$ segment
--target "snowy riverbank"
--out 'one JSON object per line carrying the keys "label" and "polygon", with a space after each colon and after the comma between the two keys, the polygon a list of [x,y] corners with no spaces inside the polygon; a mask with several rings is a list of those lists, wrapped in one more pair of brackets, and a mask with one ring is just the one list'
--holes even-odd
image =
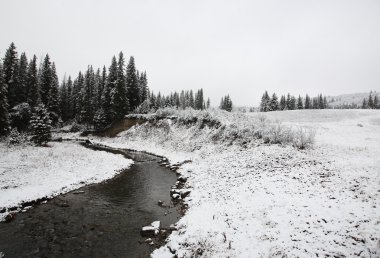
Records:
{"label": "snowy riverbank", "polygon": [[[189,177],[188,186],[192,188],[192,193],[186,200],[190,207],[187,213],[178,223],[179,230],[171,235],[166,246],[153,252],[153,257],[173,257],[168,247],[180,257],[190,257],[196,253],[209,257],[282,257],[286,255],[291,257],[330,256],[342,257],[346,256],[375,257],[379,255],[379,223],[380,143],[380,112],[372,110],[307,110],[301,111],[272,112],[265,115],[270,118],[282,120],[285,125],[295,127],[302,126],[316,128],[316,143],[313,149],[299,150],[289,145],[266,145],[260,139],[247,142],[242,139],[227,141],[214,141],[216,129],[197,124],[187,124],[173,123],[171,119],[159,121],[159,126],[137,126],[115,138],[95,139],[100,143],[115,147],[121,147],[145,151],[168,157],[170,161],[174,163],[188,159],[193,161],[183,165],[180,170],[182,174]],[[231,115],[231,120],[227,135],[225,130],[220,132],[221,139],[229,139],[231,130],[236,128],[236,135],[243,135],[246,131],[245,124],[249,126],[263,120],[255,114]],[[228,122],[228,115],[223,115],[222,120]]]}
{"label": "snowy riverbank", "polygon": [[[79,188],[84,185],[92,183],[97,183],[113,177],[122,169],[128,168],[133,162],[125,158],[121,155],[117,155],[101,151],[94,151],[74,143],[49,143],[50,147],[16,146],[8,147],[4,143],[0,143],[0,208],[8,208],[20,205],[21,202],[29,201],[44,197],[50,197]],[[7,212],[0,214],[0,221],[4,218]]]}

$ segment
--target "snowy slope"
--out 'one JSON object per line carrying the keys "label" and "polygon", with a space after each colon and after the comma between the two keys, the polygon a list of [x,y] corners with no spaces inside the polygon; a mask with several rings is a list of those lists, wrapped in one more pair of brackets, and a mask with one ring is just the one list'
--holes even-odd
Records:
{"label": "snowy slope", "polygon": [[380,161],[380,112],[373,110],[304,110],[297,111],[272,112],[264,114],[272,120],[281,120],[285,126],[316,128],[316,144],[313,149],[299,150],[289,145],[262,144],[262,140],[245,139],[249,144],[242,144],[245,140],[228,141],[232,128],[236,129],[236,135],[249,137],[245,130],[247,125],[251,126],[263,120],[261,114],[237,115],[223,113],[221,120],[231,125],[227,133],[217,141],[212,141],[216,129],[207,126],[202,128],[197,125],[181,125],[170,120],[162,121],[155,126],[144,125],[133,128],[114,139],[98,139],[104,144],[147,151],[166,156],[174,163],[186,159],[193,160],[181,167],[180,172],[189,178],[188,187],[192,187],[192,192],[187,201],[191,208],[178,224],[179,230],[170,236],[167,246],[159,249],[153,253],[153,257],[174,257],[168,247],[180,257],[192,257],[199,255],[206,257],[307,257],[315,256],[356,257],[378,257],[380,253],[379,249],[380,215],[379,211]]}
{"label": "snowy slope", "polygon": [[[17,206],[24,201],[30,201],[47,196],[49,197],[73,190],[87,184],[100,182],[114,176],[118,171],[131,165],[133,161],[125,159],[122,155],[117,155],[100,151],[93,151],[72,143],[51,143],[51,148],[43,147],[24,146],[8,147],[3,143],[0,143],[0,208]],[[0,216],[0,220],[7,214],[3,212]]]}
{"label": "snowy slope", "polygon": [[368,101],[369,93],[369,92],[365,93],[361,93],[345,94],[334,96],[328,96],[327,99],[329,106],[333,108],[334,107],[345,105],[350,105],[352,104],[357,105],[360,107],[362,106],[363,100],[365,97]]}

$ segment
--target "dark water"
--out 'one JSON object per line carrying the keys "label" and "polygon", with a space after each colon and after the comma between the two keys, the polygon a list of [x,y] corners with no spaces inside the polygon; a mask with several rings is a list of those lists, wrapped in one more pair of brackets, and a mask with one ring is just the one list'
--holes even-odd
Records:
{"label": "dark water", "polygon": [[[156,220],[161,221],[161,227],[167,227],[179,220],[179,208],[172,205],[168,208],[164,208],[157,205],[157,201],[161,200],[168,205],[171,201],[169,193],[171,187],[175,182],[177,177],[173,172],[166,168],[159,166],[157,157],[137,152],[123,151],[124,155],[135,160],[135,164],[131,167],[112,179],[100,184],[89,185],[75,191],[56,197],[44,204],[38,205],[25,213],[19,213],[11,223],[0,223],[0,252],[5,253],[5,258],[10,257],[147,257],[156,247],[141,242],[146,238],[140,236],[141,227],[147,225]],[[74,194],[79,191],[85,191],[80,194]]]}

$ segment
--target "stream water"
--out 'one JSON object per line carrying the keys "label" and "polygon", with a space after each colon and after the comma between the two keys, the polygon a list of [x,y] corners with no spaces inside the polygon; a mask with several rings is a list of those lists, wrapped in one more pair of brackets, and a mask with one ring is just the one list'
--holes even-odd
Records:
{"label": "stream water", "polygon": [[152,245],[142,242],[146,239],[140,236],[141,228],[157,220],[161,221],[162,227],[166,227],[178,221],[180,215],[179,206],[160,207],[157,203],[159,199],[170,205],[171,199],[169,193],[171,186],[176,182],[177,176],[167,168],[160,166],[158,162],[160,158],[140,152],[133,152],[125,150],[105,150],[116,153],[121,153],[127,158],[132,158],[136,163],[115,177],[105,182],[86,186],[71,192],[56,197],[43,204],[37,205],[32,209],[24,213],[19,213],[14,220],[9,223],[0,223],[0,252],[4,253],[4,258],[13,257],[147,257],[159,244]]}

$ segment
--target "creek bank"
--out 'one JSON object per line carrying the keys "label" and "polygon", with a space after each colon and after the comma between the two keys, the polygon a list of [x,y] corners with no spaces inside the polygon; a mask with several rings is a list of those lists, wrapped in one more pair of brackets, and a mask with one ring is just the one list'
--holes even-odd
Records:
{"label": "creek bank", "polygon": [[[170,188],[177,183],[177,175],[165,165],[159,164],[167,161],[166,159],[144,153],[110,148],[83,143],[86,147],[121,154],[128,158],[135,160],[135,164],[114,177],[102,183],[89,185],[83,187],[48,200],[34,201],[24,204],[24,208],[35,207],[27,212],[21,212],[25,209],[15,208],[16,215],[10,223],[0,223],[0,250],[8,257],[33,256],[55,256],[68,255],[97,257],[112,256],[142,257],[147,256],[155,249],[163,245],[167,236],[175,229],[174,225],[183,214],[185,209],[181,202],[173,201],[169,194]],[[160,221],[161,226],[158,234],[149,241],[140,235],[141,228],[156,220]],[[161,206],[157,204],[158,200],[164,202]]]}

